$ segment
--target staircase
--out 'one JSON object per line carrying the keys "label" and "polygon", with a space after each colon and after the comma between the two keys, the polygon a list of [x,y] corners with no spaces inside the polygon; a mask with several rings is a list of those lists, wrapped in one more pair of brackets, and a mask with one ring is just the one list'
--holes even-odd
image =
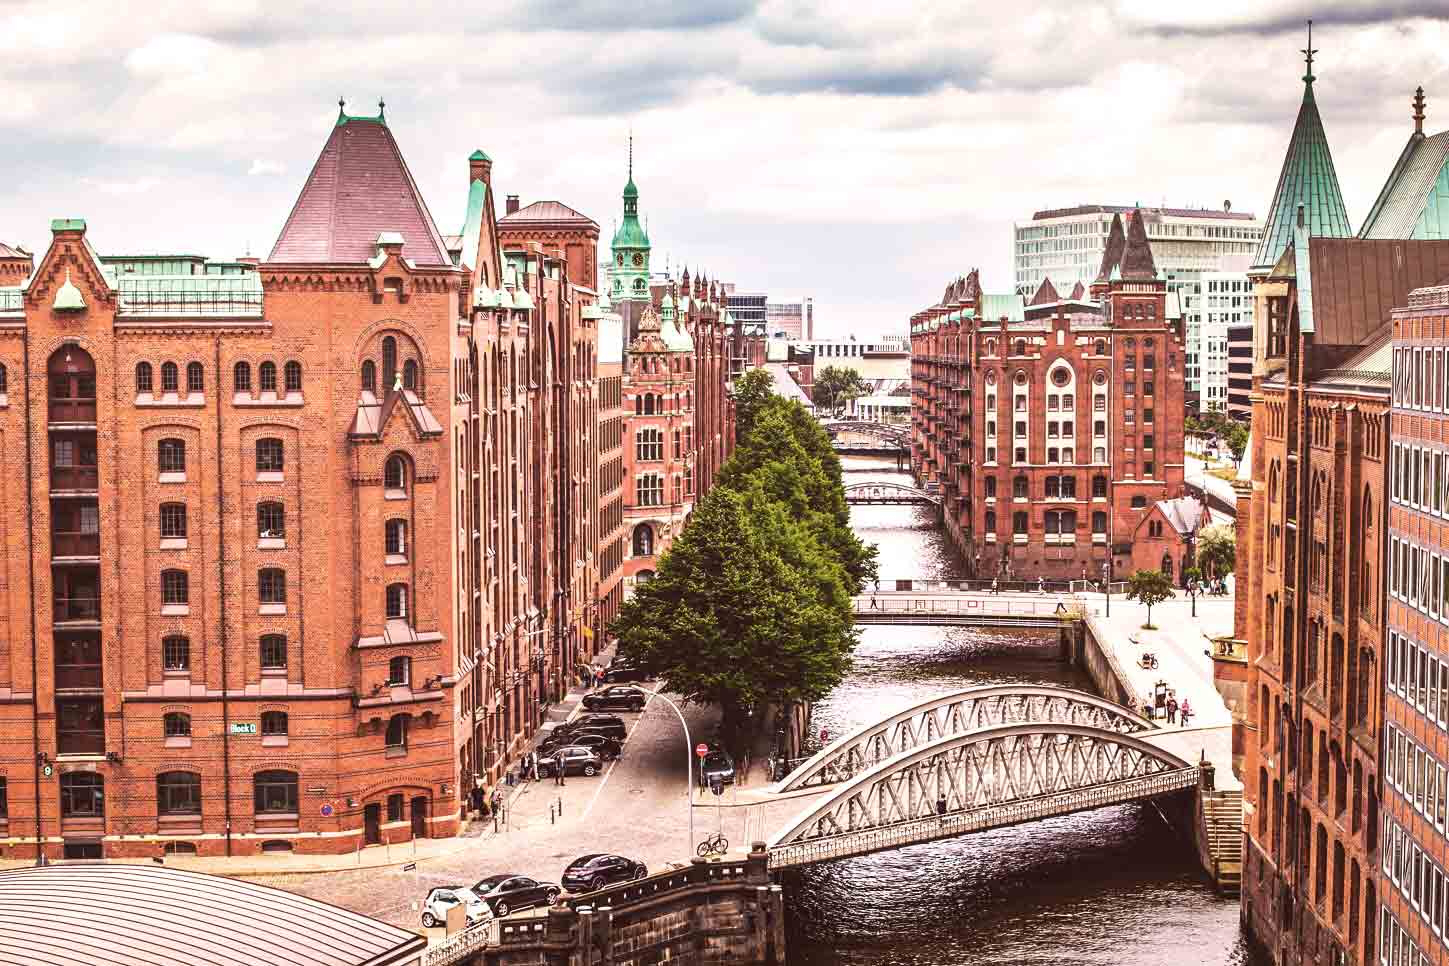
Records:
{"label": "staircase", "polygon": [[1243,856],[1243,807],[1241,790],[1200,791],[1200,801],[1202,821],[1200,848],[1205,852],[1219,889],[1226,894],[1237,895],[1241,887]]}

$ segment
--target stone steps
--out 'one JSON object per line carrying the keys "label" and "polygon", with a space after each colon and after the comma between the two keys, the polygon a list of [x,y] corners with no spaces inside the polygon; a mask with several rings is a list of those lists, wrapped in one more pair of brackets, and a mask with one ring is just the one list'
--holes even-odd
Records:
{"label": "stone steps", "polygon": [[1226,892],[1235,893],[1240,890],[1243,858],[1243,807],[1241,790],[1202,792],[1201,804],[1206,843],[1214,862],[1218,887]]}

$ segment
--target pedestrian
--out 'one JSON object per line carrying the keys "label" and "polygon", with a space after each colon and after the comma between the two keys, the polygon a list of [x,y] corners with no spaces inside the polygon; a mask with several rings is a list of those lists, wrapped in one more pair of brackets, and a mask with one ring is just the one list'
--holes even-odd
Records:
{"label": "pedestrian", "polygon": [[1149,694],[1144,694],[1143,699],[1143,716],[1149,720],[1153,720],[1155,716],[1152,696]]}
{"label": "pedestrian", "polygon": [[870,610],[878,610],[879,608],[877,597],[873,594],[870,599]]}
{"label": "pedestrian", "polygon": [[1045,594],[1045,586],[1043,577],[1039,576],[1038,581],[1038,594]]}
{"label": "pedestrian", "polygon": [[1175,697],[1170,697],[1167,702],[1167,719],[1169,723],[1175,723],[1179,705]]}
{"label": "pedestrian", "polygon": [[994,594],[1000,594],[999,583],[999,579],[994,577],[991,583],[991,592]]}
{"label": "pedestrian", "polygon": [[482,819],[487,817],[485,800],[482,787],[476,784],[470,793],[470,805],[477,818]]}
{"label": "pedestrian", "polygon": [[1189,702],[1186,697],[1181,704],[1180,710],[1181,720],[1181,725],[1186,727],[1189,719],[1192,713]]}
{"label": "pedestrian", "polygon": [[940,816],[944,816],[947,810],[947,801],[945,793],[943,792],[939,794],[936,804],[936,813]]}
{"label": "pedestrian", "polygon": [[490,803],[492,811],[494,817],[500,819],[503,817],[503,794],[501,790],[495,786],[491,796]]}
{"label": "pedestrian", "polygon": [[555,782],[557,786],[563,786],[565,783],[564,766],[564,756],[561,750],[555,758]]}
{"label": "pedestrian", "polygon": [[533,752],[529,752],[526,757],[525,764],[528,776],[532,781],[536,782],[540,780],[538,765],[538,758],[537,754]]}
{"label": "pedestrian", "polygon": [[594,675],[594,683],[595,687],[601,687],[604,682],[604,672],[602,668],[596,668]]}

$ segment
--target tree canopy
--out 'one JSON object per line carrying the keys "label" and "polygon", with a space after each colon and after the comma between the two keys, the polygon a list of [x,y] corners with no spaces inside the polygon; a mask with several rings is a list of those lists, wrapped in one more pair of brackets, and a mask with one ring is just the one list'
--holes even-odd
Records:
{"label": "tree canopy", "polygon": [[1128,580],[1127,599],[1136,600],[1147,606],[1147,618],[1144,627],[1152,628],[1151,611],[1153,606],[1174,597],[1174,589],[1171,579],[1159,570],[1143,570],[1135,571]]}
{"label": "tree canopy", "polygon": [[815,373],[812,390],[812,400],[817,409],[838,412],[846,407],[852,400],[869,393],[869,387],[858,371],[852,368],[832,366],[827,366]]}
{"label": "tree canopy", "polygon": [[1235,531],[1232,525],[1220,524],[1203,528],[1199,533],[1197,541],[1197,560],[1205,575],[1218,579],[1234,572],[1235,565]]}

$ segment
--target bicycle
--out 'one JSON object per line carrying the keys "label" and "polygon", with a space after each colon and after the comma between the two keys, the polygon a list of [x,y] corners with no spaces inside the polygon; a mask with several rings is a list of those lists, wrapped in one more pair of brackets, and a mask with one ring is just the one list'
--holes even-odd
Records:
{"label": "bicycle", "polygon": [[697,850],[698,857],[706,858],[716,855],[723,855],[728,851],[729,845],[728,839],[719,832],[699,843]]}

